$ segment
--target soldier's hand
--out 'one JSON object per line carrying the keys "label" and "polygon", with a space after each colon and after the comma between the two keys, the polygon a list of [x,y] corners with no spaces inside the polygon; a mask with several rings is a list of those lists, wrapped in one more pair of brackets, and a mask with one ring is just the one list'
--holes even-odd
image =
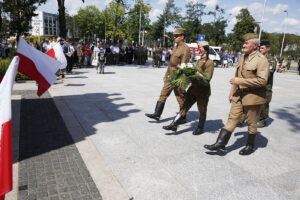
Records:
{"label": "soldier's hand", "polygon": [[234,85],[238,85],[239,83],[239,82],[238,78],[231,78],[230,80],[230,84]]}
{"label": "soldier's hand", "polygon": [[231,103],[233,96],[231,94],[229,97],[229,102]]}

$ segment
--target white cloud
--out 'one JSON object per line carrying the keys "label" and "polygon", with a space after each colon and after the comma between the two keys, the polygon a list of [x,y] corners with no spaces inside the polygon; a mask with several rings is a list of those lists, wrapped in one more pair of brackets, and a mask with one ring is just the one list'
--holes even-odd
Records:
{"label": "white cloud", "polygon": [[293,26],[297,27],[300,26],[300,20],[293,18],[285,18],[283,22],[285,24],[288,26]]}
{"label": "white cloud", "polygon": [[159,9],[155,8],[157,9],[152,9],[149,13],[149,17],[151,21],[152,22],[156,21],[158,16],[163,13],[163,11]]}
{"label": "white cloud", "polygon": [[66,0],[65,2],[65,6],[67,11],[70,15],[74,15],[77,14],[78,10],[80,9],[83,4],[84,3],[80,0]]}
{"label": "white cloud", "polygon": [[208,0],[202,4],[206,5],[208,8],[213,8],[218,4],[219,0]]}
{"label": "white cloud", "polygon": [[163,5],[167,3],[167,0],[158,0],[156,3],[156,4]]}
{"label": "white cloud", "polygon": [[233,18],[231,18],[229,22],[230,25],[234,25],[238,22],[237,21],[235,17]]}
{"label": "white cloud", "polygon": [[275,15],[283,12],[283,11],[288,9],[288,5],[286,4],[278,4],[273,8],[271,8],[267,7],[266,10],[267,12],[271,12],[272,13]]}
{"label": "white cloud", "polygon": [[110,2],[111,4],[112,0],[105,0],[104,4],[107,6],[107,4],[108,6]]}
{"label": "white cloud", "polygon": [[191,3],[195,4],[196,2],[197,4],[198,0],[185,0],[186,4]]}
{"label": "white cloud", "polygon": [[241,9],[246,7],[242,6],[235,6],[237,7],[233,7],[233,8],[228,10],[227,13],[228,13],[235,17],[236,16],[239,14]]}

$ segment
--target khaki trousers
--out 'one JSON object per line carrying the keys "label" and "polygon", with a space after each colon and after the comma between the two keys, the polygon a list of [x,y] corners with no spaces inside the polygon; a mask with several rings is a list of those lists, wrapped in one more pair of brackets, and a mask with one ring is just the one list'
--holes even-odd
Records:
{"label": "khaki trousers", "polygon": [[174,90],[175,95],[180,107],[181,108],[182,108],[184,101],[184,91],[179,88],[173,88],[169,82],[168,81],[164,81],[164,85],[161,91],[160,96],[158,101],[161,102],[166,102],[167,99],[173,90]]}
{"label": "khaki trousers", "polygon": [[229,115],[227,122],[224,127],[224,129],[230,132],[233,132],[240,120],[240,119],[244,113],[245,114],[247,123],[248,123],[248,133],[251,134],[256,134],[257,130],[257,119],[259,112],[261,108],[261,105],[255,105],[243,106],[241,101],[237,101],[239,102],[233,102],[231,103],[231,107]]}

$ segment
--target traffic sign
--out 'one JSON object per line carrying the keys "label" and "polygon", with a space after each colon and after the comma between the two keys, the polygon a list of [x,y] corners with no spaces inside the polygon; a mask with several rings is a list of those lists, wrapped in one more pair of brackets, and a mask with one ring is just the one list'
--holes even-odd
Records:
{"label": "traffic sign", "polygon": [[205,35],[198,35],[198,41],[205,41]]}

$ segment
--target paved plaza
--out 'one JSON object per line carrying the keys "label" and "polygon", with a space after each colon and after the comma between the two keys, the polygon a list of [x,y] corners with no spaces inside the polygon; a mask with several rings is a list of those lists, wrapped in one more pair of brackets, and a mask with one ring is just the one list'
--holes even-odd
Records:
{"label": "paved plaza", "polygon": [[[188,123],[179,126],[177,132],[167,131],[161,127],[170,123],[179,109],[174,93],[168,98],[161,120],[157,122],[146,117],[144,113],[152,113],[162,87],[162,81],[166,68],[152,68],[149,64],[145,66],[128,65],[120,66],[106,66],[104,75],[96,73],[95,68],[86,68],[76,69],[62,81],[60,80],[49,89],[49,96],[39,98],[32,94],[32,90],[36,90],[35,82],[16,83],[14,87],[15,94],[26,98],[26,102],[36,102],[46,98],[48,103],[51,96],[60,115],[53,114],[50,107],[44,104],[49,113],[49,117],[37,116],[42,120],[48,122],[47,130],[40,126],[30,127],[32,132],[39,130],[55,132],[55,137],[49,137],[50,147],[45,149],[40,144],[48,145],[41,137],[33,141],[39,144],[33,144],[30,137],[23,141],[20,134],[20,150],[22,144],[33,145],[40,151],[28,150],[19,163],[19,178],[23,179],[22,171],[33,162],[40,164],[47,161],[64,163],[66,170],[72,171],[72,173],[57,170],[72,184],[65,188],[78,188],[79,195],[91,195],[93,199],[114,200],[231,200],[300,200],[300,76],[295,73],[275,73],[272,101],[270,105],[270,119],[265,128],[258,129],[256,152],[249,156],[240,156],[238,152],[246,144],[247,126],[237,127],[227,147],[228,153],[223,156],[205,151],[203,145],[214,143],[220,130],[226,122],[230,107],[228,96],[230,88],[229,80],[234,74],[234,68],[216,68],[211,82],[212,94],[209,102],[207,120],[204,134],[197,136],[192,135],[192,131],[196,128],[199,114],[195,104],[187,115]],[[42,187],[47,194],[44,199],[84,199],[88,197],[72,196],[72,189],[64,191],[58,185],[52,196]],[[44,182],[64,179],[55,173],[56,167],[49,174],[45,163],[44,170],[47,175]],[[26,122],[36,124],[35,119],[21,113],[20,124],[25,116]],[[27,173],[43,173],[42,169],[34,168]],[[36,113],[44,108],[40,104],[36,103]],[[20,109],[28,109],[25,104],[21,104]],[[44,159],[55,155],[55,159]],[[76,184],[76,177],[82,181]],[[65,136],[66,131],[72,138]],[[19,185],[19,190],[25,189]],[[88,194],[83,193],[84,188]],[[28,133],[28,128],[23,134]],[[60,191],[66,198],[62,197]],[[64,123],[59,122],[60,118]]]}

